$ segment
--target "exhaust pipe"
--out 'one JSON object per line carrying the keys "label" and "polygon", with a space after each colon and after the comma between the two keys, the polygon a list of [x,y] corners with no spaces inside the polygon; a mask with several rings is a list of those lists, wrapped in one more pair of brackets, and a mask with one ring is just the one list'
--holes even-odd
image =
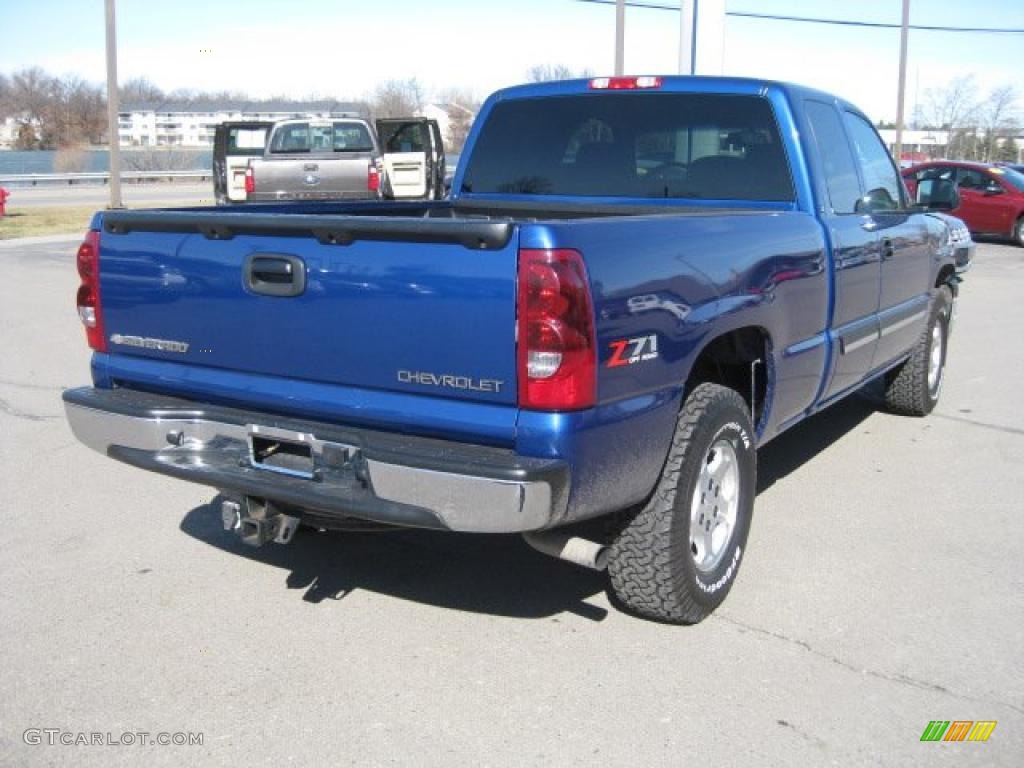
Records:
{"label": "exhaust pipe", "polygon": [[533,548],[541,553],[594,570],[601,571],[606,570],[609,554],[607,545],[554,530],[522,533],[524,540]]}
{"label": "exhaust pipe", "polygon": [[221,514],[224,531],[235,531],[244,543],[257,548],[271,541],[282,544],[290,543],[301,520],[297,517],[285,514],[272,502],[247,496],[244,500],[226,498],[222,500]]}

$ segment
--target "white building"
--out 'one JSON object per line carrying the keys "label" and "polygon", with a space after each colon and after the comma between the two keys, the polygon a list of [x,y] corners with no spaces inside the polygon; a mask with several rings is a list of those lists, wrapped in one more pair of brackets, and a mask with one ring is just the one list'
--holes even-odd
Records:
{"label": "white building", "polygon": [[119,114],[119,142],[124,147],[211,147],[216,126],[224,121],[253,120],[273,121],[296,116],[328,117],[343,114],[364,114],[368,111],[363,104],[329,101],[305,102],[278,101],[253,102],[164,101],[122,104]]}
{"label": "white building", "polygon": [[476,115],[473,110],[454,103],[432,103],[426,105],[418,111],[418,116],[436,121],[446,146],[458,145],[459,149],[466,136],[456,137],[452,133],[453,124],[460,123],[465,126],[471,126]]}
{"label": "white building", "polygon": [[11,149],[17,137],[19,128],[19,123],[12,117],[8,117],[0,122],[0,150],[4,150]]}
{"label": "white building", "polygon": [[[904,161],[917,162],[933,158],[942,158],[949,143],[949,132],[944,130],[914,130],[904,129],[902,137],[902,149]],[[889,148],[890,152],[894,150],[896,138],[896,129],[879,129],[879,135]]]}

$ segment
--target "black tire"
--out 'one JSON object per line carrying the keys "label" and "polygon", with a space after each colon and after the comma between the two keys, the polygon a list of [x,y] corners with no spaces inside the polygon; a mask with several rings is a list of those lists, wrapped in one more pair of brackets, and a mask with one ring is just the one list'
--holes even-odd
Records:
{"label": "black tire", "polygon": [[[756,448],[748,406],[736,391],[714,384],[700,384],[689,396],[679,414],[673,441],[657,487],[646,505],[626,522],[612,542],[608,567],[613,595],[625,610],[642,616],[671,623],[694,624],[705,618],[725,599],[736,577],[750,526],[756,486]],[[732,449],[738,473],[730,488],[738,495],[734,521],[716,559],[704,562],[710,567],[698,567],[696,547],[691,535],[691,515],[698,481],[714,461],[712,448],[723,445]],[[718,520],[719,510],[715,505],[712,520]],[[722,491],[722,499],[732,494]]]}
{"label": "black tire", "polygon": [[[937,292],[933,300],[928,323],[906,361],[885,376],[885,398],[887,406],[892,412],[902,415],[922,417],[930,413],[938,402],[944,375],[948,346],[950,313],[952,309],[952,293],[948,287],[942,286]],[[930,365],[935,343],[941,343],[939,354],[939,365],[937,377],[929,380]]]}
{"label": "black tire", "polygon": [[1014,230],[1013,237],[1017,245],[1024,247],[1024,216],[1021,216],[1017,221]]}

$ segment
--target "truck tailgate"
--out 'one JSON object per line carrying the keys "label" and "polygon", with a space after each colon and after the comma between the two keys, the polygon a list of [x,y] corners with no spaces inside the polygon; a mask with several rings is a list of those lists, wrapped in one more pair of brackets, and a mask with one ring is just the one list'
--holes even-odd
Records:
{"label": "truck tailgate", "polygon": [[260,199],[309,199],[366,198],[372,196],[368,190],[368,168],[375,162],[372,153],[340,153],[329,156],[277,156],[260,160],[253,165],[256,197]]}
{"label": "truck tailgate", "polygon": [[[285,397],[290,381],[303,381],[497,404],[515,404],[515,300],[518,232],[513,225],[375,217],[177,213],[106,213],[100,245],[101,294],[108,353],[280,378]],[[299,271],[306,281],[297,295],[265,295],[283,285],[290,292]]]}

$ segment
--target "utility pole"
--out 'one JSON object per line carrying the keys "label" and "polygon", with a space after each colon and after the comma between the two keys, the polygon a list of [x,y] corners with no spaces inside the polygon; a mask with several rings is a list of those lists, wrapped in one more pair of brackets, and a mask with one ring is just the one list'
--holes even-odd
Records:
{"label": "utility pole", "polygon": [[896,128],[896,135],[894,151],[894,158],[898,167],[900,166],[903,144],[904,116],[906,80],[908,35],[909,29],[910,0],[902,0],[902,17],[901,28],[897,107]]}
{"label": "utility pole", "polygon": [[106,34],[107,105],[108,123],[109,190],[110,194],[109,208],[118,209],[123,207],[121,197],[118,116],[118,90],[116,49],[115,0],[105,0]]}
{"label": "utility pole", "polygon": [[681,0],[680,5],[679,59],[678,71],[680,75],[695,75],[695,70],[696,40],[695,41],[696,25],[697,0]]}
{"label": "utility pole", "polygon": [[624,44],[625,4],[625,0],[616,0],[616,10],[615,67],[614,74],[621,77],[624,73]]}

